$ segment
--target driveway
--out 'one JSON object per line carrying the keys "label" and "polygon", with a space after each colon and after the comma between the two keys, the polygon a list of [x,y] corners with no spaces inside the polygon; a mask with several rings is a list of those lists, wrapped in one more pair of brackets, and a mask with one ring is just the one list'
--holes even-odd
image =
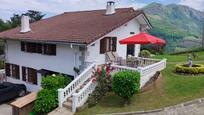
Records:
{"label": "driveway", "polygon": [[12,107],[8,104],[1,104],[0,107],[0,114],[3,115],[12,115]]}

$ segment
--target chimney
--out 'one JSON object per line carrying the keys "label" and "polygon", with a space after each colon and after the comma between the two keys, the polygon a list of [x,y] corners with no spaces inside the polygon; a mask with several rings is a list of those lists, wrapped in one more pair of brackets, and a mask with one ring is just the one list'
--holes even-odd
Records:
{"label": "chimney", "polygon": [[25,33],[31,31],[30,26],[29,19],[31,18],[28,16],[22,15],[21,20],[21,28],[20,32],[23,33]]}
{"label": "chimney", "polygon": [[113,1],[109,1],[107,2],[106,15],[110,15],[115,14],[115,2]]}

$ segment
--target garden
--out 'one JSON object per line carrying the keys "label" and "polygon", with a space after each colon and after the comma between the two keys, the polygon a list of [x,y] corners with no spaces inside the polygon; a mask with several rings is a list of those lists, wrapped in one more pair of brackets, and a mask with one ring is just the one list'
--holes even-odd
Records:
{"label": "garden", "polygon": [[[168,60],[166,69],[161,72],[162,73],[158,80],[138,92],[138,90],[137,90],[133,93],[132,97],[128,99],[127,104],[124,103],[125,97],[127,96],[122,96],[122,94],[116,92],[122,92],[118,89],[114,89],[114,86],[112,90],[107,92],[96,104],[91,107],[85,109],[85,110],[75,113],[78,115],[86,115],[110,113],[120,112],[139,111],[156,109],[169,106],[178,104],[187,101],[192,100],[198,98],[204,97],[204,74],[189,74],[187,78],[185,74],[179,74],[175,72],[177,63],[182,65],[188,63],[188,58],[189,54],[192,56],[193,64],[197,65],[204,64],[204,52],[196,52],[197,57],[196,55],[195,59],[193,56],[194,54],[189,53],[172,55],[157,55],[153,57],[158,59],[166,58],[170,60]],[[117,82],[117,84],[121,84],[116,88],[121,88],[124,82]],[[121,72],[123,73],[118,73],[119,75],[122,74],[126,74],[125,73]],[[120,80],[124,81],[123,79],[119,77]],[[132,94],[130,93],[129,93],[125,90],[127,94]],[[113,76],[113,81],[111,82],[114,82],[114,78]],[[131,86],[126,84],[128,88],[129,86]]]}

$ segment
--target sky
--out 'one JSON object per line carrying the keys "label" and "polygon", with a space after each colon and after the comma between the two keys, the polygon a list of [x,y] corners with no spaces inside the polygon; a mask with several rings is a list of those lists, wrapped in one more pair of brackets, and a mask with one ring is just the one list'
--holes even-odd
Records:
{"label": "sky", "polygon": [[[87,10],[100,9],[104,9],[106,6],[106,2],[110,0],[0,0],[0,18],[4,20],[8,20],[14,13],[20,14],[24,13],[28,10],[35,10],[43,12],[45,15],[46,13],[46,17],[48,17],[59,14],[64,12],[75,11]],[[150,3],[154,2],[161,3],[166,5],[167,4],[175,3],[176,4],[186,5],[201,11],[204,10],[204,0],[112,0],[116,2],[116,7],[134,7],[135,9],[143,7]]]}

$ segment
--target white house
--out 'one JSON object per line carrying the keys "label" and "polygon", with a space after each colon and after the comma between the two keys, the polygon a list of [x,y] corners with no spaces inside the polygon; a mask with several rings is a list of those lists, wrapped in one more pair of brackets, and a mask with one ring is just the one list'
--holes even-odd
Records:
{"label": "white house", "polygon": [[129,53],[137,57],[140,51],[140,45],[120,45],[119,40],[126,38],[145,30],[152,28],[147,18],[142,10],[135,10],[132,8],[125,8],[115,9],[115,2],[108,2],[107,9],[103,10],[84,11],[72,12],[66,12],[62,14],[36,22],[29,24],[29,16],[22,16],[22,22],[21,27],[19,27],[6,31],[0,33],[0,38],[5,41],[5,49],[6,71],[7,80],[11,82],[18,83],[22,83],[26,85],[29,91],[36,91],[40,89],[41,80],[42,76],[55,73],[60,73],[65,74],[70,76],[74,79],[76,75],[73,69],[75,67],[79,68],[82,70],[88,62],[94,62],[98,64],[102,64],[106,62],[105,52],[115,52],[121,57],[125,59]]}

